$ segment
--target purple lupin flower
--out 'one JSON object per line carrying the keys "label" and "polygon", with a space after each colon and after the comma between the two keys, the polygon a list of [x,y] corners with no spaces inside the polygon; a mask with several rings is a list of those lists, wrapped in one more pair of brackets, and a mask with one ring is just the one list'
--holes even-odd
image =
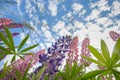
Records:
{"label": "purple lupin flower", "polygon": [[[70,49],[69,50],[70,46],[72,40],[70,36],[63,36],[63,37],[57,40],[56,43],[49,48],[48,49],[47,53],[45,54],[41,54],[39,55],[40,59],[39,62],[43,64],[44,66],[46,63],[47,67],[40,80],[44,80],[42,79],[46,76],[44,75],[52,76],[50,80],[53,80],[53,78],[56,72],[58,72],[59,69],[58,69],[61,65],[62,60],[66,57],[65,54],[66,53],[68,53]],[[38,72],[36,70],[40,70],[38,69],[35,70],[35,72]]]}

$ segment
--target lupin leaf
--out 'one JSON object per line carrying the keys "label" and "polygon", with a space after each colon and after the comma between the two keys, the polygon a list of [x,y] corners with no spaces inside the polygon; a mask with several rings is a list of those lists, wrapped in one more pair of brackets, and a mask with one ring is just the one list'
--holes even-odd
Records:
{"label": "lupin leaf", "polygon": [[11,46],[12,47],[8,47],[13,50],[11,51],[14,51],[15,54],[15,48],[13,39],[12,35],[8,29],[7,26],[5,29],[7,36],[8,39]]}
{"label": "lupin leaf", "polygon": [[18,52],[25,44],[29,37],[29,35],[27,35],[22,41],[18,47],[18,51],[17,49]]}

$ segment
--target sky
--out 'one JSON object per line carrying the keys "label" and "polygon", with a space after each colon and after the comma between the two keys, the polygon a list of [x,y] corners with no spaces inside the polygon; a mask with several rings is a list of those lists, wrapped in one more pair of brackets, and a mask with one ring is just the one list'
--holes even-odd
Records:
{"label": "sky", "polygon": [[0,11],[0,18],[4,17],[9,18],[15,21],[16,22],[25,22],[29,23],[33,28],[34,26],[35,31],[32,31],[25,28],[24,31],[22,29],[14,30],[16,29],[11,30],[14,32],[16,31],[20,32],[20,35],[15,38],[16,44],[26,36],[26,34],[30,34],[30,37],[26,44],[29,46],[38,42],[39,46],[32,51],[38,51],[42,49],[46,49],[52,45],[57,39],[65,35],[70,35],[73,37],[78,36],[79,40],[79,49],[81,49],[81,44],[83,40],[85,37],[89,37],[90,39],[90,44],[95,47],[99,49],[100,49],[100,40],[103,39],[107,43],[108,47],[110,50],[112,49],[114,45],[114,41],[110,38],[109,33],[110,31],[114,31],[120,34],[120,0],[14,0],[12,1],[17,1],[18,3],[17,5],[13,5],[8,8],[9,7],[4,7],[9,10],[4,10]]}

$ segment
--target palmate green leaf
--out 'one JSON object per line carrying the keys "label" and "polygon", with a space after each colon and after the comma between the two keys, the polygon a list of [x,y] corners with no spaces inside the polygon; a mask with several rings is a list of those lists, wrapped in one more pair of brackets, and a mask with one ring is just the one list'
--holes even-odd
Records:
{"label": "palmate green leaf", "polygon": [[30,50],[38,46],[38,44],[34,44],[36,45],[33,45],[22,50],[17,54],[22,54],[22,53]]}
{"label": "palmate green leaf", "polygon": [[94,63],[100,66],[105,66],[105,65],[101,63],[101,62],[91,58],[83,55],[80,56],[83,57],[83,58],[88,60],[89,61]]}
{"label": "palmate green leaf", "polygon": [[16,55],[19,56],[23,61],[24,59],[25,58],[21,55]]}
{"label": "palmate green leaf", "polygon": [[116,80],[120,80],[120,72],[116,71],[117,70],[112,70],[113,73]]}
{"label": "palmate green leaf", "polygon": [[106,44],[102,39],[101,42],[101,46],[102,54],[104,57],[104,58],[106,61],[109,67],[110,63],[110,54],[108,48]]}
{"label": "palmate green leaf", "polygon": [[86,80],[94,77],[106,71],[104,70],[93,70],[95,71],[91,71],[87,73],[83,76],[82,80]]}
{"label": "palmate green leaf", "polygon": [[11,46],[8,40],[3,34],[3,33],[0,32],[0,38],[4,43],[6,45],[10,48]]}
{"label": "palmate green leaf", "polygon": [[29,37],[29,35],[27,35],[22,41],[18,47],[18,51],[17,49],[18,52],[25,44]]}
{"label": "palmate green leaf", "polygon": [[5,29],[9,42],[11,46],[11,47],[8,48],[12,49],[12,50],[15,54],[15,48],[13,39],[12,35],[8,29],[6,26]]}
{"label": "palmate green leaf", "polygon": [[15,62],[16,56],[15,54],[12,58],[11,62],[11,64],[14,60]]}
{"label": "palmate green leaf", "polygon": [[120,38],[119,38],[116,43],[115,45],[112,53],[111,64],[113,67],[120,59],[119,55],[120,53]]}
{"label": "palmate green leaf", "polygon": [[120,63],[117,64],[113,66],[115,68],[120,67]]}
{"label": "palmate green leaf", "polygon": [[107,63],[102,55],[93,47],[89,45],[88,47],[91,52],[98,60],[104,64],[108,64]]}
{"label": "palmate green leaf", "polygon": [[3,54],[15,54],[13,53],[9,50],[8,49],[3,47],[4,46],[0,46],[0,50],[3,50],[1,51],[5,53]]}

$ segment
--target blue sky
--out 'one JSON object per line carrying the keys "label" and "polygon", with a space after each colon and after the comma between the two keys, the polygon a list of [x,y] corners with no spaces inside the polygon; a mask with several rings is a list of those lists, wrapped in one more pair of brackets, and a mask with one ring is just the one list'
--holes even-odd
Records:
{"label": "blue sky", "polygon": [[[14,0],[18,2],[18,4],[14,6],[7,7],[8,11],[3,10],[1,11],[0,12],[0,17],[6,17],[12,19],[16,22],[24,22],[24,21],[28,23],[35,28],[35,32],[24,29],[25,31],[24,33],[21,29],[17,30],[19,32],[21,32],[19,36],[15,38],[17,44],[18,41],[19,43],[19,39],[23,39],[26,35],[28,33],[31,35],[30,38],[27,43],[28,46],[37,43],[39,43],[39,47],[36,48],[35,51],[42,49],[48,48],[51,44],[55,42],[55,40],[64,35],[78,36],[79,40],[79,49],[81,49],[81,44],[82,40],[86,37],[89,37],[90,39],[91,45],[96,46],[94,47],[100,48],[100,40],[103,39],[106,41],[109,47],[111,50],[114,44],[114,43],[110,37],[109,35],[109,31],[115,31],[119,33],[120,33],[120,0]],[[16,30],[13,29],[12,31],[16,31]]]}

